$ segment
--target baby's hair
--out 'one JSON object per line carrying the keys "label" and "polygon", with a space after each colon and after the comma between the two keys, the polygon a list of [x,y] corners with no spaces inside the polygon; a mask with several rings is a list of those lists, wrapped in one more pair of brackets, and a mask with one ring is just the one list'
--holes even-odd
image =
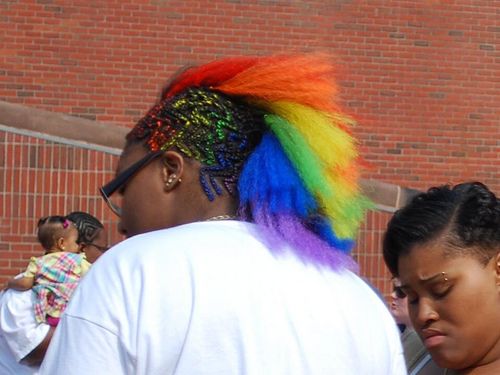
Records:
{"label": "baby's hair", "polygon": [[55,245],[58,239],[65,236],[68,230],[72,225],[72,223],[67,217],[58,215],[48,216],[39,219],[37,226],[37,236],[40,243],[45,250],[51,250]]}
{"label": "baby's hair", "polygon": [[457,185],[453,187],[448,186],[434,187],[416,197],[405,207],[397,211],[390,221],[384,238],[383,251],[385,261],[389,269],[394,275],[398,275],[398,261],[400,257],[409,253],[414,247],[442,239],[446,245],[445,254],[451,256],[462,253],[466,253],[476,257],[481,263],[486,264],[500,250],[500,204],[498,198],[483,184],[479,182],[471,182]]}

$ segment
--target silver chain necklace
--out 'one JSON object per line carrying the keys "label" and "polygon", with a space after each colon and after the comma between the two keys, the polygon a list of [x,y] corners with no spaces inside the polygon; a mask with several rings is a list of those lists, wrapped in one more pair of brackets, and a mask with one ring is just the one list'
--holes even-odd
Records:
{"label": "silver chain necklace", "polygon": [[217,215],[219,216],[214,216],[207,219],[204,220],[206,221],[211,221],[228,220],[233,220],[237,218],[236,215]]}

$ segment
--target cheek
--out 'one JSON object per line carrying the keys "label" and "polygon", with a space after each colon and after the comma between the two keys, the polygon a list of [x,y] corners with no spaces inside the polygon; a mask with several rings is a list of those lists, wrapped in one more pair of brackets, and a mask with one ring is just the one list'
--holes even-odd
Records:
{"label": "cheek", "polygon": [[144,179],[138,179],[136,184],[131,184],[126,190],[122,200],[122,209],[121,226],[128,236],[146,232],[162,227],[162,221],[165,209],[165,205],[162,201],[165,193],[161,185],[152,181],[144,181]]}
{"label": "cheek", "polygon": [[88,262],[93,263],[94,263],[101,254],[100,253],[98,250],[93,248],[94,247],[86,247],[84,250],[84,252],[86,256]]}
{"label": "cheek", "polygon": [[[479,325],[484,324],[493,312],[498,318],[500,312],[500,308],[498,295],[495,296],[494,289],[494,283],[487,277],[483,274],[474,276],[471,272],[468,278],[455,287],[454,293],[451,293],[446,305],[443,313],[452,319],[465,326],[471,326],[475,324]],[[478,316],[482,316],[482,319],[477,319]]]}
{"label": "cheek", "polygon": [[492,300],[491,295],[471,286],[471,290],[464,290],[462,294],[456,296],[441,313],[442,317],[448,325],[448,329],[451,333],[453,341],[448,354],[449,359],[453,359],[458,363],[462,363],[464,367],[469,366],[479,361],[493,348],[500,342],[500,332],[497,328],[496,324],[500,319],[500,302]]}
{"label": "cheek", "polygon": [[475,275],[471,272],[468,278],[463,280],[450,297],[439,304],[439,313],[440,317],[452,339],[448,356],[459,362],[463,361],[469,365],[481,358],[500,340],[500,331],[494,328],[500,319],[500,301],[493,291],[494,286],[488,278],[481,275]]}
{"label": "cheek", "polygon": [[500,305],[498,295],[496,297],[492,288],[484,283],[473,285],[465,285],[463,292],[459,295],[457,294],[454,299],[454,308],[447,311],[450,316],[450,321],[454,317],[454,323],[462,327],[464,333],[481,342],[483,335],[487,335],[487,332],[491,332],[491,326],[492,322],[498,322],[500,318]]}
{"label": "cheek", "polygon": [[79,250],[79,245],[77,244],[75,239],[70,239],[67,243],[67,249],[70,251],[74,252],[78,252]]}

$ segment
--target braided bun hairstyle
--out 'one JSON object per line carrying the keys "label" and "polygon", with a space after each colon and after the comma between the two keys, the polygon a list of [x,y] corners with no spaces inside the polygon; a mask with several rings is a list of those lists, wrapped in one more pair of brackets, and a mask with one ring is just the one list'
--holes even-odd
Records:
{"label": "braided bun hairstyle", "polygon": [[444,239],[447,246],[445,250],[447,254],[467,254],[475,256],[481,263],[485,264],[500,251],[500,202],[493,192],[480,182],[469,182],[452,187],[448,185],[430,188],[427,192],[417,196],[405,207],[397,211],[390,221],[384,238],[383,247],[384,259],[389,269],[394,275],[398,275],[398,258],[407,254],[415,247],[439,239]]}

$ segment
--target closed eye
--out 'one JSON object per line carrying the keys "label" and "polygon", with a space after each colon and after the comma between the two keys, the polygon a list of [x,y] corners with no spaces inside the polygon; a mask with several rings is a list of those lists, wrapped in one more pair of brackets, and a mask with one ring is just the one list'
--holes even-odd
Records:
{"label": "closed eye", "polygon": [[410,298],[412,297],[408,297],[408,304],[412,305],[416,305],[418,303],[419,299],[419,298],[415,296],[416,297]]}
{"label": "closed eye", "polygon": [[418,301],[418,296],[415,292],[410,289],[406,287],[401,287],[402,290],[407,297],[408,299],[408,303],[411,304],[416,304]]}
{"label": "closed eye", "polygon": [[442,299],[446,297],[450,292],[452,289],[452,287],[450,287],[443,290],[433,291],[432,294],[433,297],[437,299]]}

